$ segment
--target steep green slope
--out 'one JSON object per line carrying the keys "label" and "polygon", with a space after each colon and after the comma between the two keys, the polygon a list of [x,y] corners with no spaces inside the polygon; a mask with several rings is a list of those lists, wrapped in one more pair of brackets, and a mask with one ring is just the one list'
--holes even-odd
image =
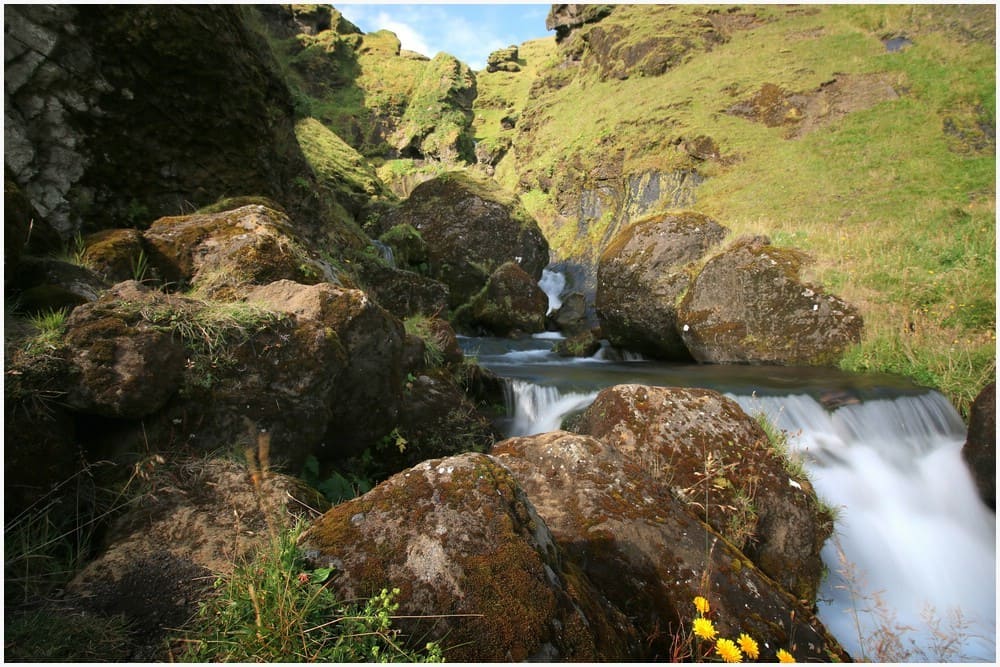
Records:
{"label": "steep green slope", "polygon": [[[712,215],[736,233],[766,233],[776,243],[805,249],[815,260],[812,277],[861,307],[866,321],[865,341],[844,362],[850,368],[901,372],[947,391],[962,408],[995,373],[995,9],[991,6],[759,6],[751,8],[621,5],[601,21],[579,27],[558,44],[546,39],[524,45],[522,72],[480,74],[476,138],[497,137],[496,114],[518,116],[509,151],[496,167],[497,180],[519,192],[562,258],[595,259],[613,232],[628,220],[629,179],[656,174],[687,178],[674,200],[660,199],[658,206],[682,205]],[[906,36],[910,44],[890,52],[884,40]]]}

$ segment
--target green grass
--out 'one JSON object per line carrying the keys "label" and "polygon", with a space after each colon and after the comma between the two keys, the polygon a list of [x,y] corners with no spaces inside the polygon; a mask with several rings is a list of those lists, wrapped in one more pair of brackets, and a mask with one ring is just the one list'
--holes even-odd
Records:
{"label": "green grass", "polygon": [[364,602],[339,601],[324,583],[333,572],[329,568],[309,569],[296,545],[303,524],[275,535],[270,544],[245,563],[238,564],[231,576],[220,577],[216,582],[217,594],[204,603],[191,631],[182,637],[186,650],[180,659],[193,662],[439,662],[443,661],[441,648],[434,642],[417,649],[407,648],[399,630],[393,627],[393,615],[398,607],[395,597],[399,592],[385,590]]}
{"label": "green grass", "polygon": [[430,369],[440,367],[444,362],[444,353],[442,344],[431,325],[431,319],[423,315],[417,314],[404,319],[404,327],[407,333],[419,337],[424,343],[424,362],[426,367]]}

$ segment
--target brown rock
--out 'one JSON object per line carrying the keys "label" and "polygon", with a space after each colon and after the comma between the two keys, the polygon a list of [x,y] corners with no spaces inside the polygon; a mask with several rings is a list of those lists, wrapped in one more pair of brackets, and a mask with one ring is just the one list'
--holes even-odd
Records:
{"label": "brown rock", "polygon": [[995,410],[996,382],[991,382],[983,388],[971,406],[967,440],[962,450],[963,457],[969,466],[982,499],[990,508],[996,508],[996,424]]}

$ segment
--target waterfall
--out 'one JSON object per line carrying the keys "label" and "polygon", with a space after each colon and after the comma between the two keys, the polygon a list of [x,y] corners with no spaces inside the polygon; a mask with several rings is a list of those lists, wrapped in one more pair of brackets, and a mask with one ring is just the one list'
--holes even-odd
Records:
{"label": "waterfall", "polygon": [[547,269],[543,269],[542,276],[538,284],[541,289],[548,297],[549,308],[546,314],[550,314],[560,308],[562,304],[561,296],[566,284],[566,277],[562,272],[554,271]]}
{"label": "waterfall", "polygon": [[596,398],[597,392],[583,393],[571,392],[564,394],[556,387],[542,386],[522,380],[509,380],[505,386],[505,397],[508,412],[512,417],[508,435],[513,436],[530,435],[558,430],[564,417],[589,405]]}
{"label": "waterfall", "polygon": [[945,398],[935,391],[924,394],[845,405],[830,413],[809,396],[767,397],[734,397],[750,415],[761,411],[789,435],[789,447],[805,456],[806,467],[818,496],[838,511],[834,537],[823,547],[822,556],[829,572],[819,594],[819,617],[854,658],[864,660],[880,659],[877,646],[883,640],[899,641],[894,650],[906,661],[993,661],[995,657],[995,516],[979,499],[973,481],[960,453],[966,432],[961,418]]}
{"label": "waterfall", "polygon": [[383,260],[387,263],[390,268],[396,268],[393,250],[390,246],[377,240],[372,240],[371,243],[378,251]]}

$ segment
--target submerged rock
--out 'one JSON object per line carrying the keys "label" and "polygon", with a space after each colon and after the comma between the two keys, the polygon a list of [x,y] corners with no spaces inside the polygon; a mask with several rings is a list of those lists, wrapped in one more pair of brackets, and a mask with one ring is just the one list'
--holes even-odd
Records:
{"label": "submerged rock", "polygon": [[330,509],[303,534],[299,544],[316,567],[334,567],[337,573],[330,585],[341,600],[367,597],[383,588],[399,588],[399,626],[412,639],[442,638],[446,660],[459,662],[582,661],[613,658],[621,654],[598,645],[599,632],[617,642],[609,620],[585,583],[565,569],[558,545],[509,470],[485,454],[469,454],[426,461],[387,480],[365,495]]}
{"label": "submerged rock", "polygon": [[845,659],[845,653],[806,607],[757,569],[745,555],[692,515],[683,502],[674,497],[664,479],[672,469],[652,466],[650,457],[607,440],[559,431],[534,436],[514,438],[498,443],[492,454],[509,468],[549,528],[566,561],[579,568],[602,594],[599,600],[612,619],[620,613],[629,619],[630,625],[616,629],[627,649],[614,660],[694,660],[701,656],[686,654],[682,637],[688,636],[695,613],[693,598],[699,594],[710,600],[713,621],[721,635],[734,638],[744,631],[757,640],[761,650],[761,659],[774,661],[777,648],[786,648],[800,661]]}
{"label": "submerged rock", "polygon": [[686,360],[690,357],[677,325],[677,302],[689,285],[697,262],[715,245],[722,240],[727,230],[712,219],[693,212],[655,215],[633,224],[620,232],[602,255],[598,269],[596,308],[604,334],[613,345],[638,352],[654,358]]}
{"label": "submerged rock", "polygon": [[834,365],[850,345],[860,342],[863,321],[853,306],[813,285],[802,282],[799,275],[806,258],[800,251],[772,246],[766,237],[742,238],[708,261],[694,280],[678,307],[678,323],[683,341],[692,356],[699,362],[792,365]]}

